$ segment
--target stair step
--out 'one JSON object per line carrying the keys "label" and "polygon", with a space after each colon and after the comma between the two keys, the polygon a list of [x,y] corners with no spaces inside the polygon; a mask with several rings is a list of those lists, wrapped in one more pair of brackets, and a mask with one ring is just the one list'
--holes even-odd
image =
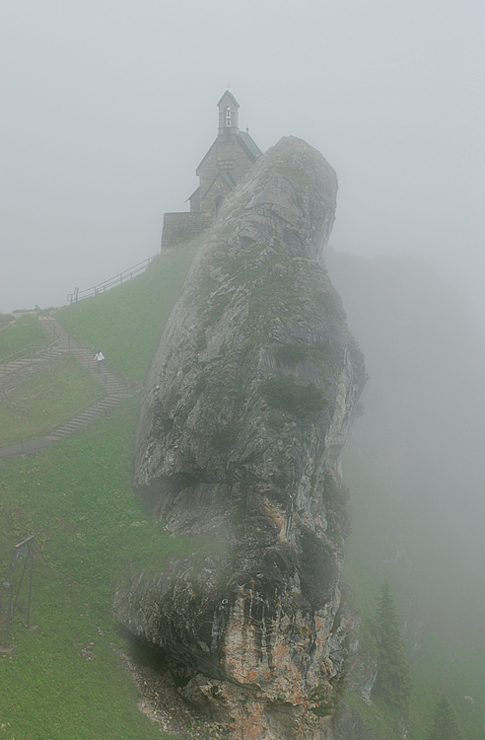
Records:
{"label": "stair step", "polygon": [[64,354],[68,351],[80,365],[89,370],[90,374],[104,389],[106,394],[102,399],[69,420],[50,434],[49,439],[57,440],[82,428],[115,406],[121,401],[131,396],[130,392],[125,388],[111,372],[103,368],[103,376],[99,373],[92,351],[79,346],[76,341],[69,337],[68,333],[56,319],[42,317],[41,320],[46,328],[57,340],[57,347],[44,354],[31,359],[27,358],[19,362],[19,368],[33,362],[41,362],[54,354]]}

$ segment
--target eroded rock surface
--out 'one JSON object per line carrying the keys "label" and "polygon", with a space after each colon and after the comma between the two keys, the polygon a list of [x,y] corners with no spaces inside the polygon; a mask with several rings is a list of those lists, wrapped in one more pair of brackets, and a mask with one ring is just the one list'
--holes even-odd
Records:
{"label": "eroded rock surface", "polygon": [[186,698],[231,729],[234,739],[332,738],[332,718],[346,658],[345,640],[350,618],[341,602],[339,585],[344,539],[348,531],[344,492],[340,487],[340,458],[364,379],[363,359],[346,326],[341,303],[327,275],[322,256],[334,219],[337,184],[335,173],[321,155],[300,139],[284,138],[258,161],[247,179],[226,202],[215,225],[206,235],[183,291],[166,328],[146,385],[137,435],[134,479],[136,491],[174,534],[174,546],[182,553],[129,577],[117,589],[114,608],[119,620],[135,635],[182,663],[191,679],[184,691]]}

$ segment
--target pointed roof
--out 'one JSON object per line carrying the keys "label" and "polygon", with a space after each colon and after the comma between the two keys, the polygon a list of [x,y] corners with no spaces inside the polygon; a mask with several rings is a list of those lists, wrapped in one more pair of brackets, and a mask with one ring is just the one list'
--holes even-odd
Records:
{"label": "pointed roof", "polygon": [[189,200],[190,202],[192,198],[198,194],[200,190],[200,186],[198,186],[194,192],[185,200],[185,202],[186,204]]}
{"label": "pointed roof", "polygon": [[[240,145],[253,163],[263,154],[257,145],[248,133],[237,130],[235,133],[235,137],[234,141]],[[199,175],[199,170],[203,164],[217,145],[219,141],[219,137],[217,137],[199,164],[196,169],[196,175]]]}
{"label": "pointed roof", "polygon": [[227,96],[233,104],[238,108],[240,107],[239,103],[237,101],[230,91],[226,90],[221,98],[217,104],[218,108]]}
{"label": "pointed roof", "polygon": [[248,132],[239,131],[239,137],[241,142],[249,155],[253,160],[253,162],[262,155],[262,152],[254,141],[251,137]]}
{"label": "pointed roof", "polygon": [[231,175],[228,171],[219,171],[216,176],[202,195],[202,199],[204,199],[217,181],[220,178],[229,189],[231,192],[235,188],[237,184]]}

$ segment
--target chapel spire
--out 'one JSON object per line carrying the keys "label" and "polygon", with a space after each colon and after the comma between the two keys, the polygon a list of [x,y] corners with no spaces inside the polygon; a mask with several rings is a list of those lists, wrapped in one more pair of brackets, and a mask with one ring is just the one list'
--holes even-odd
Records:
{"label": "chapel spire", "polygon": [[240,106],[235,98],[229,90],[226,90],[217,104],[219,111],[219,136],[223,136],[229,134],[235,134],[238,130],[238,110]]}

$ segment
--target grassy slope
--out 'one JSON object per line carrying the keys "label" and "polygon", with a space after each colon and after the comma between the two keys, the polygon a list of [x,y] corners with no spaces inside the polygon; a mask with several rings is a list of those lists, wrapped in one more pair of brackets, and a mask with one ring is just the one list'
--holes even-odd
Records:
{"label": "grassy slope", "polygon": [[101,386],[91,377],[86,369],[69,356],[50,372],[26,381],[2,399],[0,407],[0,447],[25,439],[41,436],[54,426],[95,399],[102,391]]}
{"label": "grassy slope", "polygon": [[0,360],[14,353],[32,346],[48,346],[53,340],[52,336],[45,330],[43,326],[35,316],[27,315],[20,318],[12,325],[6,327],[0,331]]}
{"label": "grassy slope", "polygon": [[[115,581],[129,562],[137,561],[144,566],[157,551],[159,559],[171,551],[193,552],[195,541],[170,537],[145,516],[130,493],[130,465],[138,399],[132,399],[78,434],[37,455],[0,462],[0,563],[7,564],[14,543],[34,532],[39,547],[34,584],[33,621],[42,627],[37,637],[26,632],[18,621],[14,626],[14,636],[20,652],[15,659],[0,659],[0,723],[7,726],[6,737],[23,738],[73,737],[87,740],[116,737],[120,740],[166,737],[135,710],[136,691],[130,679],[119,667],[119,660],[109,644],[128,649],[109,614]],[[73,334],[92,347],[99,346],[128,378],[143,380],[166,319],[177,296],[195,249],[191,244],[187,249],[169,257],[129,284],[61,312],[61,320]],[[427,633],[411,665],[417,690],[413,710],[414,738],[421,740],[440,692],[445,690],[458,711],[468,740],[483,740],[479,730],[485,704],[482,655],[471,655],[448,640]],[[368,535],[367,522],[378,522],[381,529],[392,528],[392,511],[384,516],[379,502],[367,497],[368,511],[355,509],[354,530],[347,547],[345,578],[353,584],[356,604],[368,616],[375,612],[375,599],[383,579],[394,575],[383,567],[378,535]],[[383,708],[370,709],[356,702],[369,724],[382,729],[384,738],[393,721]],[[406,597],[406,588],[399,582],[396,587],[398,601]],[[355,481],[354,488],[373,485],[368,481]],[[462,698],[467,695],[475,697],[475,706]],[[196,546],[204,550],[208,543],[200,542]]]}
{"label": "grassy slope", "polygon": [[[132,442],[137,411],[137,399],[132,399],[99,420],[90,428],[36,455],[2,461],[0,482],[2,533],[0,551],[2,562],[6,563],[14,543],[34,533],[37,538],[32,622],[40,625],[39,637],[26,633],[18,617],[13,628],[14,643],[19,647],[19,655],[14,660],[3,658],[0,662],[0,722],[7,725],[12,737],[30,738],[73,737],[87,739],[113,737],[122,738],[159,737],[158,731],[144,720],[135,707],[136,692],[129,678],[118,668],[120,660],[110,648],[110,643],[126,649],[111,618],[110,605],[116,580],[132,559],[145,559],[155,545],[168,553],[176,544],[152,523],[147,523],[132,497],[129,474]],[[88,661],[82,653],[88,646],[94,657]]]}
{"label": "grassy slope", "polygon": [[58,318],[73,336],[94,350],[101,349],[109,362],[128,378],[142,383],[145,379],[152,359],[159,342],[163,326],[179,294],[198,244],[198,240],[193,240],[175,253],[167,253],[142,275],[129,282],[95,298],[86,299],[72,306],[61,309]]}
{"label": "grassy slope", "polygon": [[[159,559],[174,551],[179,555],[194,551],[194,539],[170,537],[142,513],[131,494],[130,473],[133,440],[139,401],[135,397],[116,408],[86,429],[35,455],[0,462],[0,561],[5,572],[14,543],[35,533],[37,549],[31,622],[41,625],[37,637],[26,632],[19,612],[13,626],[13,636],[20,653],[14,658],[0,658],[0,723],[8,738],[73,738],[92,740],[116,737],[120,740],[169,737],[148,721],[136,708],[137,691],[128,675],[119,666],[121,662],[111,646],[127,651],[130,647],[119,634],[111,615],[111,603],[116,580],[131,562],[148,563],[156,552]],[[167,270],[159,265],[128,284],[92,302],[98,308],[94,312],[88,302],[71,312],[77,335],[90,344],[114,349],[111,357],[128,376],[138,379],[149,365],[165,321],[178,294],[194,253],[193,247],[166,258]],[[126,306],[131,313],[129,322],[125,318]],[[205,541],[195,547],[207,548]]]}

